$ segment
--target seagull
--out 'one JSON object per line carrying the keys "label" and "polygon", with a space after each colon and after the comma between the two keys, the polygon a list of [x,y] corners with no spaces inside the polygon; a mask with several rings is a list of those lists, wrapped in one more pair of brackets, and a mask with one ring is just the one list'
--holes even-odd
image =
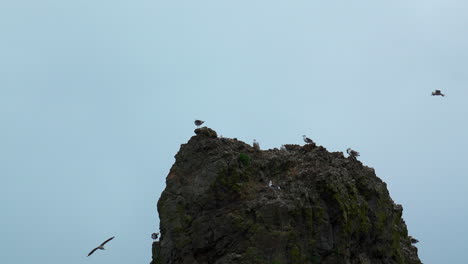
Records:
{"label": "seagull", "polygon": [[253,148],[256,150],[260,150],[260,147],[258,142],[254,139],[253,144]]}
{"label": "seagull", "polygon": [[360,156],[359,152],[356,151],[351,149],[352,148],[347,148],[347,155],[348,153],[350,157],[355,157]]}
{"label": "seagull", "polygon": [[279,186],[272,184],[272,183],[271,179],[268,184],[268,187],[280,190],[281,189],[280,186]]}
{"label": "seagull", "polygon": [[420,241],[418,240],[417,239],[412,237],[413,236],[409,236],[410,240],[411,243],[414,244],[418,243]]}
{"label": "seagull", "polygon": [[105,250],[104,245],[111,240],[114,239],[114,236],[110,238],[105,241],[100,245],[92,250],[88,255],[88,257],[92,254],[98,249],[103,250]]}
{"label": "seagull", "polygon": [[305,143],[310,144],[314,144],[314,141],[307,137],[305,136],[307,135],[303,135],[303,139]]}
{"label": "seagull", "polygon": [[159,234],[160,233],[153,233],[151,236],[152,239],[155,240],[158,238]]}
{"label": "seagull", "polygon": [[440,90],[434,90],[436,91],[432,92],[432,96],[444,96],[446,95],[442,94]]}
{"label": "seagull", "polygon": [[195,119],[194,124],[198,127],[204,123],[205,121],[200,120],[196,120]]}

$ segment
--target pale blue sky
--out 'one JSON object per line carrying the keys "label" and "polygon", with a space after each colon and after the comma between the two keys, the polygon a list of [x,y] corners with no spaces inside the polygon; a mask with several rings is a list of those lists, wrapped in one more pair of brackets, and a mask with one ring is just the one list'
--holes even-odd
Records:
{"label": "pale blue sky", "polygon": [[[468,81],[468,2],[451,0],[343,1],[201,0],[197,1],[101,0],[64,1],[2,0],[0,5],[0,258],[2,263],[14,264],[39,263],[149,263],[151,255],[151,234],[160,227],[155,204],[165,186],[165,178],[180,146],[193,135],[193,119],[205,119],[207,125],[226,137],[236,137],[249,143],[256,138],[264,149],[287,143],[303,144],[301,135],[305,134],[331,151],[343,151],[349,146],[361,152],[363,163],[376,169],[377,174],[385,181],[394,200],[404,206],[404,216],[411,235],[419,239],[419,255],[425,264],[465,264],[468,210],[466,204],[468,160],[467,87]],[[108,244],[109,250],[85,257],[91,248],[114,234],[117,238]],[[444,98],[429,96],[434,89],[441,89],[448,95]]]}

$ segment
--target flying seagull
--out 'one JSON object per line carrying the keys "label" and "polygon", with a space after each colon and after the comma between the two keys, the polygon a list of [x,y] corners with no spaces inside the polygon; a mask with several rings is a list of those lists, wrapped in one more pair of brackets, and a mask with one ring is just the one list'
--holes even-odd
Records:
{"label": "flying seagull", "polygon": [[303,139],[305,143],[310,144],[314,144],[314,141],[311,139],[307,137],[305,136],[307,135],[303,135]]}
{"label": "flying seagull", "polygon": [[100,245],[92,250],[88,255],[88,257],[95,252],[95,251],[99,249],[101,250],[105,250],[104,245],[111,240],[114,239],[114,236],[110,238],[105,241]]}
{"label": "flying seagull", "polygon": [[356,151],[351,149],[352,148],[347,148],[347,155],[348,153],[350,157],[355,157],[360,156],[359,152]]}
{"label": "flying seagull", "polygon": [[200,120],[196,120],[195,119],[194,124],[198,127],[204,123],[205,121]]}
{"label": "flying seagull", "polygon": [[442,94],[440,90],[434,90],[436,91],[432,92],[432,96],[444,96],[446,95]]}

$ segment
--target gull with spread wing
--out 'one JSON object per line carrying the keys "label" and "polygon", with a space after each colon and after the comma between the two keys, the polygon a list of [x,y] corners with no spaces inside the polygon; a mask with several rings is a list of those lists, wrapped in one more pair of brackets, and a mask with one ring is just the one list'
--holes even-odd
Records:
{"label": "gull with spread wing", "polygon": [[99,249],[101,250],[105,250],[104,245],[111,240],[114,239],[114,236],[110,238],[105,241],[100,245],[92,250],[88,255],[88,257],[95,252],[95,251]]}

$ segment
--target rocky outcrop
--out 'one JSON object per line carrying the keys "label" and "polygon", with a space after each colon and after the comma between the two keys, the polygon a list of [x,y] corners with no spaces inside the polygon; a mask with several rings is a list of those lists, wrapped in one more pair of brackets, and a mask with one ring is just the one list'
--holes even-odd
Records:
{"label": "rocky outcrop", "polygon": [[[406,225],[402,218],[402,206],[394,203],[390,197],[385,183],[376,176],[373,169],[362,165],[357,159],[344,157],[341,152],[330,153],[325,148],[311,144],[303,146],[286,144],[283,150],[276,149],[260,151],[236,139],[218,138],[215,131],[205,127],[196,130],[197,135],[192,137],[188,143],[182,146],[166,179],[167,185],[158,203],[160,222],[161,240],[153,243],[153,264],[246,264],[357,263],[405,263],[412,264],[421,263],[417,255],[417,249],[411,244]],[[270,181],[279,188],[267,186]]]}

